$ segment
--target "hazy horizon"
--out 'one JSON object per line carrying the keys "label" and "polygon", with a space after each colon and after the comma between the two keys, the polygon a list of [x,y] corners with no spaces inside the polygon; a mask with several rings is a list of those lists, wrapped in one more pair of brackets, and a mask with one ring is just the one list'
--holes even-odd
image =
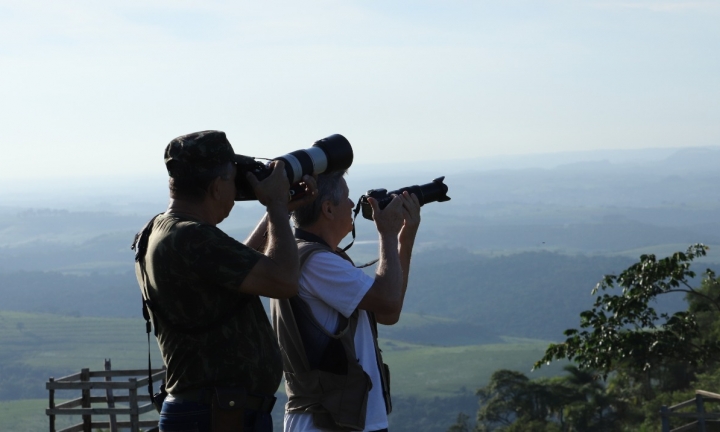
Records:
{"label": "hazy horizon", "polygon": [[[426,183],[444,175],[451,202],[427,205],[423,213],[439,222],[456,218],[476,226],[529,224],[552,225],[637,222],[658,227],[690,227],[706,234],[696,237],[698,241],[713,241],[718,212],[717,185],[717,167],[720,163],[720,147],[697,148],[587,151],[400,164],[389,162],[374,164],[354,163],[347,178],[351,198],[355,201],[370,188],[392,189]],[[0,246],[20,245],[30,241],[45,240],[45,228],[35,224],[45,219],[51,227],[59,220],[109,218],[100,231],[82,223],[72,222],[70,231],[56,230],[46,239],[61,238],[89,239],[102,233],[114,231],[116,217],[123,218],[132,230],[145,219],[166,209],[168,202],[167,175],[160,161],[157,172],[147,176],[138,175],[22,181],[16,182],[9,188],[0,188],[0,214],[3,218]],[[243,237],[265,210],[257,201],[239,202],[221,227]],[[371,221],[358,222],[360,236],[373,231]],[[544,228],[531,228],[524,236],[529,238],[545,232]],[[694,238],[668,232],[667,238]],[[660,229],[652,238],[663,237],[662,228],[651,228]],[[560,232],[540,236],[564,236]],[[511,228],[507,235],[512,237],[516,235]],[[623,239],[615,239],[618,244],[624,244]]]}

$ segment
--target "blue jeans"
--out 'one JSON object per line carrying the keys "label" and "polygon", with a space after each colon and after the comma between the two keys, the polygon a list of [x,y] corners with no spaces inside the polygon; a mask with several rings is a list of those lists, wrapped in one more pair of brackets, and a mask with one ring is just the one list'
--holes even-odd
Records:
{"label": "blue jeans", "polygon": [[[159,426],[160,432],[211,432],[212,428],[212,413],[210,405],[197,402],[186,401],[180,402],[166,399],[163,404],[162,410],[160,414]],[[244,432],[272,432],[273,426],[270,413],[260,412],[253,410],[246,409],[244,416]]]}

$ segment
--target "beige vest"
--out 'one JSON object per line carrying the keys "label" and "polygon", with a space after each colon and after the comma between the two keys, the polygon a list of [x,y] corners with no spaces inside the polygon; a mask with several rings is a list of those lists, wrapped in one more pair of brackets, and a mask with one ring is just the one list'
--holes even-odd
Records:
{"label": "beige vest", "polygon": [[[347,320],[341,315],[337,332],[329,332],[314,318],[309,307],[298,295],[290,299],[271,299],[271,315],[272,323],[280,344],[284,367],[285,387],[289,399],[285,409],[289,413],[312,413],[315,426],[324,429],[342,431],[360,431],[364,430],[368,395],[373,383],[359,364],[355,353],[354,338],[358,320],[358,309]],[[387,411],[391,411],[389,388],[389,371],[383,363],[377,343],[377,331],[374,315],[368,312],[374,336],[374,340]],[[301,272],[306,260],[315,253],[323,251],[334,252],[324,244],[298,240]],[[344,253],[335,251],[338,255],[351,262],[350,258]],[[303,337],[313,351],[307,352]]]}

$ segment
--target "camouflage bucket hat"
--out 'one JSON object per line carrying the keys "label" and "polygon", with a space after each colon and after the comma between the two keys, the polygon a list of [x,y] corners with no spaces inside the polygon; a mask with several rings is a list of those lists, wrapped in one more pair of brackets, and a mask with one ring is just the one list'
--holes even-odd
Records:
{"label": "camouflage bucket hat", "polygon": [[183,135],[172,140],[165,149],[164,158],[168,174],[172,177],[201,174],[227,162],[236,162],[240,156],[236,155],[224,132],[209,130]]}

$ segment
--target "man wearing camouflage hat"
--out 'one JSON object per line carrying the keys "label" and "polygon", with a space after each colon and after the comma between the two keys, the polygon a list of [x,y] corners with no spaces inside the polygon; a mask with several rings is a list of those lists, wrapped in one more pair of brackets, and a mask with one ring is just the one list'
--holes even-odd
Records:
{"label": "man wearing camouflage hat", "polygon": [[[245,174],[259,202],[266,207],[267,213],[244,244],[235,240],[216,227],[231,211],[236,195],[235,176],[238,170],[235,164],[242,156],[236,155],[223,131],[204,131],[177,137],[165,149],[165,162],[169,175],[170,203],[166,212],[155,217],[136,238],[136,274],[155,329],[158,342],[166,368],[166,387],[168,395],[163,402],[159,425],[161,431],[245,431],[272,431],[270,412],[283,373],[278,345],[259,297],[286,298],[297,294],[298,264],[297,247],[288,221],[289,183],[280,160],[269,165],[273,172],[261,182],[249,172]],[[304,205],[314,199],[315,185],[313,177],[305,176],[306,198],[294,202],[294,206]]]}

